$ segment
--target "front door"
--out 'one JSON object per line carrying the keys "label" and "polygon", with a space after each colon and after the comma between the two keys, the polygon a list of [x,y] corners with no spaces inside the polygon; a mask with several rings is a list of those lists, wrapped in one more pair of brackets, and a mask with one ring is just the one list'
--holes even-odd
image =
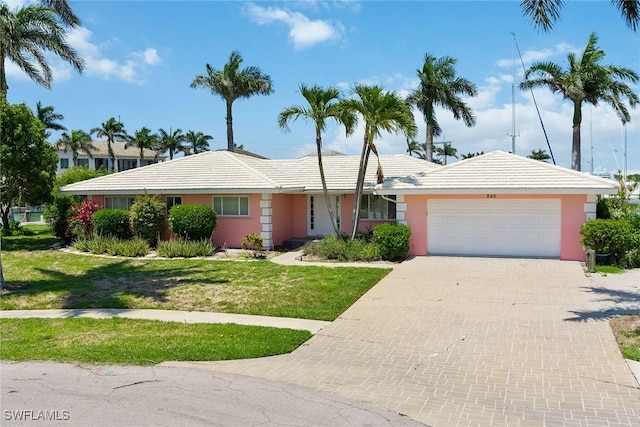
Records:
{"label": "front door", "polygon": [[[324,195],[320,194],[308,195],[308,204],[307,208],[308,216],[308,223],[307,232],[309,236],[319,236],[330,235],[334,233],[334,229],[331,223],[331,219],[327,207],[325,200]],[[334,213],[334,217],[337,222],[338,228],[340,224],[340,196],[334,196],[330,196],[331,208]]]}

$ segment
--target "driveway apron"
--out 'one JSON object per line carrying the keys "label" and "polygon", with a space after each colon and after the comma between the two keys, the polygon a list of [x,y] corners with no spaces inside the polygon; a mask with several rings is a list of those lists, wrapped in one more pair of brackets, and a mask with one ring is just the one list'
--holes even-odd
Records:
{"label": "driveway apron", "polygon": [[340,317],[291,354],[262,359],[192,364],[204,368],[245,374],[289,382],[368,402],[405,414],[430,426],[486,425],[640,426],[640,389],[618,349],[607,320],[610,316],[640,310],[640,281],[607,287],[586,277],[579,263],[554,260],[442,257],[418,257],[401,264]]}

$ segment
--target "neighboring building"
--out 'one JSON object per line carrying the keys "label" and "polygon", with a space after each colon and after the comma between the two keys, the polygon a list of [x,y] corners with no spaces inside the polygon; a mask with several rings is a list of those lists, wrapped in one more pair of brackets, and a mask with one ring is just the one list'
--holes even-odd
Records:
{"label": "neighboring building", "polygon": [[[154,150],[144,149],[144,158],[140,161],[140,152],[138,148],[134,147],[124,148],[126,142],[113,142],[112,149],[116,161],[114,166],[115,171],[124,171],[141,167],[160,162],[166,159],[167,155],[158,155]],[[80,150],[78,158],[78,166],[84,166],[93,169],[107,168],[108,162],[108,152],[107,141],[101,140],[92,141],[92,143],[97,149],[91,151],[91,157],[86,151]],[[73,153],[69,150],[65,151],[63,147],[58,146],[58,161],[57,174],[58,176],[65,170],[73,166]]]}
{"label": "neighboring building", "polygon": [[[360,229],[369,229],[382,222],[400,222],[411,226],[410,255],[466,255],[544,257],[584,261],[584,251],[580,243],[580,226],[590,218],[595,218],[597,194],[611,194],[617,192],[618,184],[612,181],[500,151],[496,151],[442,167],[404,155],[380,156],[380,162],[386,178],[382,184],[376,185],[377,158],[370,157],[361,209]],[[136,195],[145,193],[160,195],[170,205],[185,203],[208,204],[219,214],[214,237],[215,246],[240,247],[243,236],[253,232],[259,232],[269,247],[280,245],[289,238],[332,234],[333,229],[323,194],[316,157],[308,156],[299,159],[267,160],[225,151],[214,151],[181,158],[137,170],[132,170],[64,186],[61,191],[67,194],[87,195],[104,207],[129,209]],[[347,234],[350,229],[359,156],[323,156],[326,179],[339,229]]]}

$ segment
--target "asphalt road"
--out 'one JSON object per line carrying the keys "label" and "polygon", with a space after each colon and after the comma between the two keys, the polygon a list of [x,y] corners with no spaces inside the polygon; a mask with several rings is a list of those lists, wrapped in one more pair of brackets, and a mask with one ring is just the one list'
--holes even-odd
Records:
{"label": "asphalt road", "polygon": [[4,363],[0,364],[0,389],[1,425],[120,426],[259,426],[417,426],[421,424],[407,417],[367,404],[289,384],[239,375],[185,368],[77,365],[52,363]]}

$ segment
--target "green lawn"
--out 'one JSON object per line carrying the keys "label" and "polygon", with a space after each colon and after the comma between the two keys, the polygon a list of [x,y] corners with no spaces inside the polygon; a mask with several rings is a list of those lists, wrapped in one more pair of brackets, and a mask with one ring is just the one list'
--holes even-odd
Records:
{"label": "green lawn", "polygon": [[207,361],[262,357],[291,352],[312,335],[307,331],[227,324],[187,324],[183,323],[125,319],[97,319],[78,318],[74,319],[0,319],[0,359],[21,361],[28,360],[47,360],[63,362],[140,365],[151,365],[166,361]]}

